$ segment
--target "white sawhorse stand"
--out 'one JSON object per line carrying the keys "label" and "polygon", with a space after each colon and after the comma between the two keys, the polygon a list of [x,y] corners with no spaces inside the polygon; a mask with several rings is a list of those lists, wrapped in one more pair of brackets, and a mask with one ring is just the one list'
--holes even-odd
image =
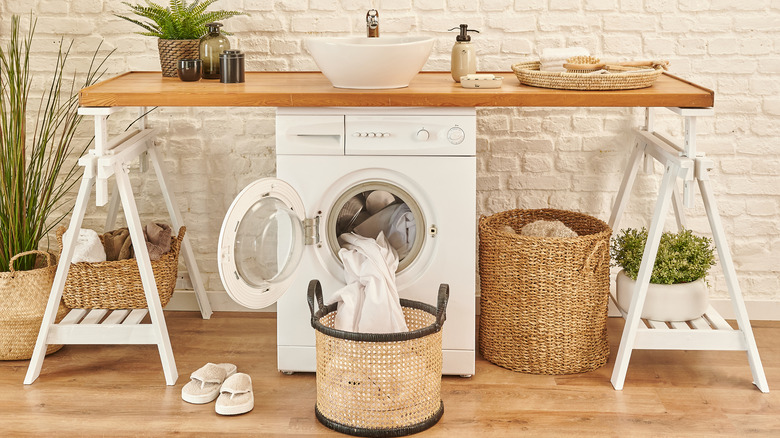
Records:
{"label": "white sawhorse stand", "polygon": [[[652,170],[652,158],[663,164],[665,169],[651,222],[633,297],[627,314],[623,314],[626,321],[611,379],[616,391],[623,388],[631,354],[634,349],[712,350],[735,350],[746,351],[754,382],[758,389],[766,393],[769,389],[760,359],[722,224],[707,172],[714,167],[712,160],[695,151],[696,116],[712,115],[713,109],[667,108],[684,118],[684,145],[679,145],[653,130],[653,113],[647,108],[644,130],[636,130],[636,143],[615,202],[609,224],[614,231],[626,206],[633,183],[644,155],[646,170]],[[673,205],[678,227],[685,227],[683,205],[692,207],[694,182],[698,183],[738,324],[739,330],[734,330],[711,306],[705,315],[693,321],[667,323],[640,319],[669,205]],[[683,181],[683,196],[681,200],[677,184],[678,177]]]}
{"label": "white sawhorse stand", "polygon": [[[175,232],[184,224],[159,156],[153,141],[155,129],[146,129],[143,107],[141,113],[140,128],[131,130],[109,141],[107,129],[107,118],[116,108],[79,108],[79,114],[95,116],[95,148],[78,160],[84,171],[67,233],[63,237],[63,247],[44,317],[24,383],[31,384],[40,374],[47,344],[156,344],[161,358],[166,384],[175,385],[178,375],[154,276],[129,176],[129,164],[139,157],[145,171],[147,158],[152,162]],[[92,190],[96,185],[96,205],[101,206],[108,204],[108,181],[111,176],[117,177],[106,223],[107,230],[112,230],[121,199],[149,309],[115,310],[106,317],[109,311],[104,309],[72,309],[60,323],[55,324],[55,318],[73,255],[75,246]],[[202,317],[208,320],[212,312],[188,237],[184,236],[181,249],[185,265],[195,290]],[[152,323],[140,324],[148,312]]]}

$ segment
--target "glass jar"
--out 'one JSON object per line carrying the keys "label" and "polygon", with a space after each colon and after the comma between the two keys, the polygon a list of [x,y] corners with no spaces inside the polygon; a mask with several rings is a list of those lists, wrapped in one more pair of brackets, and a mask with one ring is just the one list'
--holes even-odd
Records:
{"label": "glass jar", "polygon": [[228,40],[220,31],[221,23],[214,22],[206,24],[208,33],[201,38],[199,44],[199,55],[203,63],[202,68],[202,77],[205,79],[220,79],[220,60],[219,55],[224,51],[230,49],[230,44]]}

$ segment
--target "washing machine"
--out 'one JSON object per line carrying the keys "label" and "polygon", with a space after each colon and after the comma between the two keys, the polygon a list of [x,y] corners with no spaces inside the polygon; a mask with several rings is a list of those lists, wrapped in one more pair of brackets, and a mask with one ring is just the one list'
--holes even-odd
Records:
{"label": "washing machine", "polygon": [[325,300],[344,285],[344,269],[338,257],[340,233],[362,231],[361,224],[373,218],[366,205],[367,199],[382,197],[387,204],[402,209],[412,225],[407,227],[396,276],[399,296],[435,305],[440,283],[449,284],[450,296],[443,332],[443,374],[470,376],[475,372],[476,162],[476,121],[475,108],[360,108],[278,108],[276,122],[277,178],[263,178],[250,184],[238,195],[227,212],[220,235],[218,251],[219,274],[228,293],[237,303],[250,308],[260,308],[277,303],[277,366],[283,373],[316,371],[315,336],[306,297],[308,282],[313,279],[321,281]]}

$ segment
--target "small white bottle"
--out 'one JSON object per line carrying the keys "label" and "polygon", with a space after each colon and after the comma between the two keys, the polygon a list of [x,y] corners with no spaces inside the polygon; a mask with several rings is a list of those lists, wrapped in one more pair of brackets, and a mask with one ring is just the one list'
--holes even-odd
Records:
{"label": "small white bottle", "polygon": [[[456,42],[453,47],[451,57],[451,73],[454,81],[459,83],[461,76],[476,73],[476,55],[475,50],[471,43],[471,39],[467,32],[479,32],[478,30],[468,29],[468,24],[462,24],[459,26],[460,32],[456,38]],[[459,29],[453,27],[450,31]]]}

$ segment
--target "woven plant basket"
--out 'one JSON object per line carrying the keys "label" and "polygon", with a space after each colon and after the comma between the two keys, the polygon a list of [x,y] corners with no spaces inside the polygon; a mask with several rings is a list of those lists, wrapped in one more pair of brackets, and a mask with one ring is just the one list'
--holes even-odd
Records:
{"label": "woven plant basket", "polygon": [[664,71],[663,67],[659,65],[650,70],[649,68],[642,69],[634,67],[627,67],[606,65],[606,69],[615,72],[621,72],[614,74],[601,74],[540,71],[540,61],[513,64],[512,68],[521,84],[546,88],[576,90],[619,90],[634,89],[650,87]]}
{"label": "woven plant basket", "polygon": [[[47,305],[56,271],[57,265],[53,255],[47,252],[39,251],[28,251],[13,256],[10,261],[10,271],[0,273],[0,360],[18,360],[29,359],[32,355]],[[14,271],[13,262],[18,258],[29,254],[37,254],[41,255],[36,262],[37,269],[25,271]],[[60,303],[57,313],[56,322],[60,321],[69,311]],[[48,345],[46,355],[60,349],[63,345]]]}
{"label": "woven plant basket", "polygon": [[[63,299],[67,307],[89,309],[135,309],[148,307],[136,258],[122,260],[93,263],[83,262],[71,264],[64,288]],[[182,225],[176,238],[172,238],[170,251],[164,254],[157,260],[151,262],[162,307],[169,302],[175,288],[178,270],[178,256],[186,228]],[[57,240],[62,250],[62,238],[66,227],[60,227],[57,231]]]}
{"label": "woven plant basket", "polygon": [[[481,353],[485,359],[510,370],[536,374],[570,374],[590,371],[605,364],[609,353],[606,326],[609,289],[609,241],[612,231],[604,221],[582,214],[554,209],[512,210],[479,219],[479,266],[481,293],[480,304],[479,344]],[[517,234],[522,227],[537,220],[560,221],[577,233],[579,237],[569,238],[530,237]],[[505,226],[511,227],[516,233],[506,232]]]}
{"label": "woven plant basket", "polygon": [[[411,300],[400,299],[402,307],[410,332],[378,334],[348,332],[335,329],[336,303],[324,307],[320,282],[312,279],[308,291],[308,301],[312,316],[311,323],[316,332],[317,372],[317,400],[315,408],[316,417],[324,425],[339,432],[359,436],[380,437],[409,435],[429,428],[438,422],[443,414],[443,403],[441,399],[442,347],[441,328],[446,317],[445,312],[449,294],[447,285],[440,285],[437,307]],[[315,313],[315,298],[319,308]]]}
{"label": "woven plant basket", "polygon": [[177,64],[180,59],[199,59],[199,39],[183,40],[174,40],[158,39],[158,48],[162,73],[163,77],[178,77],[177,68]]}

